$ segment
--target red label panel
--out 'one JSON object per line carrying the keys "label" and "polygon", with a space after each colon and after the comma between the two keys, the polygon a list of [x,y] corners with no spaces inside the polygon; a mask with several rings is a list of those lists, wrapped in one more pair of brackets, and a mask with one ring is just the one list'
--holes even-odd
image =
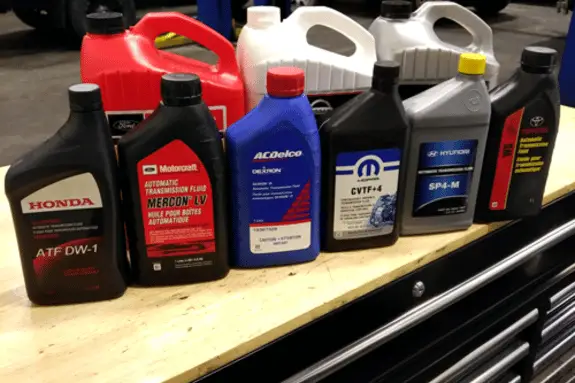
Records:
{"label": "red label panel", "polygon": [[524,107],[513,113],[505,120],[496,164],[496,168],[489,206],[490,210],[505,210],[507,203],[508,194],[514,168],[515,155],[516,151],[521,123],[524,112]]}
{"label": "red label panel", "polygon": [[180,140],[174,140],[138,163],[138,174],[142,216],[148,253],[149,258],[208,253],[215,252],[215,244],[213,200],[210,178],[203,164],[195,153]]}

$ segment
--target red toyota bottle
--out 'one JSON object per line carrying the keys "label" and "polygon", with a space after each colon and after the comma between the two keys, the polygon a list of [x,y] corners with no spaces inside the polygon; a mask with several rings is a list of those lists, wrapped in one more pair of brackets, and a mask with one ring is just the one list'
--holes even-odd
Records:
{"label": "red toyota bottle", "polygon": [[[196,73],[202,81],[203,97],[216,121],[218,129],[222,132],[230,125],[245,114],[244,89],[240,76],[233,45],[221,35],[201,22],[177,12],[148,13],[133,28],[125,29],[122,14],[109,12],[89,14],[87,20],[88,32],[83,41],[81,51],[81,75],[83,83],[96,83],[101,87],[104,105],[113,137],[117,139],[154,111],[160,101],[160,78],[167,73]],[[216,54],[220,60],[215,66],[176,54],[156,49],[155,38],[166,32],[174,32],[202,45]]]}

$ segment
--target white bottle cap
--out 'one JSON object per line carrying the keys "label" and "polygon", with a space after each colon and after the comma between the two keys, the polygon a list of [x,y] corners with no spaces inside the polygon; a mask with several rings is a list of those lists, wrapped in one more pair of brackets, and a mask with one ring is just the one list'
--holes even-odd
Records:
{"label": "white bottle cap", "polygon": [[258,29],[263,29],[281,23],[281,16],[279,7],[271,6],[252,6],[247,9],[247,26]]}

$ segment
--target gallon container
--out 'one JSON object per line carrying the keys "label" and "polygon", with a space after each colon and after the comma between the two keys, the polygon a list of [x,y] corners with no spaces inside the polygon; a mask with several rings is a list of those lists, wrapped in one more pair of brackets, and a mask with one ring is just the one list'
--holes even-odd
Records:
{"label": "gallon container", "polygon": [[[383,1],[381,7],[381,14],[371,25],[369,29],[376,39],[377,53],[378,60],[396,60],[401,64],[400,85],[400,95],[405,99],[441,82],[453,78],[457,73],[458,62],[461,52],[474,52],[483,54],[487,60],[485,78],[488,83],[488,89],[496,85],[499,68],[499,64],[495,58],[493,50],[493,37],[491,28],[478,16],[466,8],[456,3],[449,1],[432,1],[426,2],[412,14],[411,1]],[[434,30],[434,25],[440,18],[446,18],[460,25],[470,33],[473,39],[470,45],[463,48],[446,42],[440,39]]]}
{"label": "gallon container", "polygon": [[331,117],[320,129],[323,168],[322,177],[322,249],[326,251],[340,251],[393,245],[398,239],[398,225],[396,224],[397,198],[404,194],[402,178],[403,174],[401,157],[404,152],[409,125],[398,92],[397,85],[400,68],[397,62],[390,61],[381,61],[374,64],[372,88],[336,109]]}
{"label": "gallon container", "polygon": [[152,115],[119,141],[118,147],[123,194],[126,208],[126,216],[132,268],[136,282],[143,285],[162,285],[200,282],[223,278],[229,272],[228,259],[227,214],[225,158],[222,143],[215,123],[201,97],[201,84],[197,75],[187,74],[166,74],[161,79],[162,103]]}
{"label": "gallon container", "polygon": [[[366,29],[352,19],[333,9],[324,6],[300,7],[281,23],[280,16],[280,8],[271,6],[252,6],[247,9],[247,23],[240,34],[237,46],[237,58],[246,88],[247,111],[253,109],[266,94],[265,81],[268,68],[280,66],[291,66],[303,68],[306,78],[305,91],[317,115],[328,114],[333,109],[359,93],[370,88],[373,65],[376,60],[375,44],[374,39]],[[307,41],[307,33],[312,27],[318,25],[328,27],[340,33],[355,44],[355,52],[349,57],[311,45]]]}
{"label": "gallon container", "polygon": [[319,255],[320,147],[319,136],[313,113],[307,98],[304,93],[304,70],[292,67],[278,67],[268,70],[267,82],[268,95],[245,117],[229,128],[226,139],[231,174],[232,254],[234,264],[239,267],[258,267],[289,264],[314,260]]}
{"label": "gallon container", "polygon": [[544,192],[559,124],[560,110],[559,92],[556,75],[553,71],[557,62],[557,51],[543,47],[526,47],[522,53],[521,66],[509,80],[499,86],[491,92],[492,113],[475,214],[475,221],[480,222],[487,222],[518,219],[523,217],[535,215],[541,210]]}
{"label": "gallon container", "polygon": [[465,229],[472,224],[491,111],[489,97],[483,76],[485,68],[485,58],[482,54],[465,53],[460,56],[459,68],[457,76],[405,101],[404,106],[411,124],[411,135],[406,177],[406,191],[400,225],[400,235],[432,233]]}
{"label": "gallon container", "polygon": [[[96,83],[102,87],[104,107],[108,117],[113,137],[118,138],[150,114],[157,106],[160,101],[160,79],[163,74],[178,72],[198,74],[203,84],[203,97],[210,109],[217,123],[218,128],[223,132],[227,126],[244,115],[244,91],[235,57],[234,46],[222,36],[207,26],[194,19],[175,12],[147,13],[135,26],[125,31],[122,15],[118,13],[97,13],[88,15],[88,32],[83,41],[80,60],[82,81]],[[202,45],[217,55],[219,59],[217,65],[212,65],[172,53],[155,49],[155,37],[170,30]]]}
{"label": "gallon container", "polygon": [[79,84],[69,88],[70,115],[67,121],[52,137],[12,164],[5,177],[5,189],[10,205],[16,233],[27,293],[30,300],[39,305],[74,303],[109,299],[121,296],[127,287],[128,264],[125,247],[124,227],[122,221],[116,159],[105,116],[102,108],[101,95],[98,86],[93,84]]}

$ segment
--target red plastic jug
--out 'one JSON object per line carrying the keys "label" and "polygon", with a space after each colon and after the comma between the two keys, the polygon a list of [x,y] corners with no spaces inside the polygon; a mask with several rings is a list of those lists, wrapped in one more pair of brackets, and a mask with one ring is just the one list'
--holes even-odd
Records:
{"label": "red plastic jug", "polygon": [[[202,81],[203,99],[210,109],[221,132],[245,114],[244,89],[240,76],[233,45],[221,35],[201,22],[177,12],[147,13],[135,26],[125,30],[122,16],[118,13],[96,13],[88,16],[88,33],[83,39],[81,51],[81,76],[83,83],[97,83],[102,89],[103,103],[109,122],[112,134],[117,139],[150,114],[158,105],[161,99],[160,90],[161,77],[167,73],[196,73]],[[165,51],[158,50],[155,45],[155,37],[167,32],[173,32],[196,42],[215,53],[220,58],[216,66]]]}

